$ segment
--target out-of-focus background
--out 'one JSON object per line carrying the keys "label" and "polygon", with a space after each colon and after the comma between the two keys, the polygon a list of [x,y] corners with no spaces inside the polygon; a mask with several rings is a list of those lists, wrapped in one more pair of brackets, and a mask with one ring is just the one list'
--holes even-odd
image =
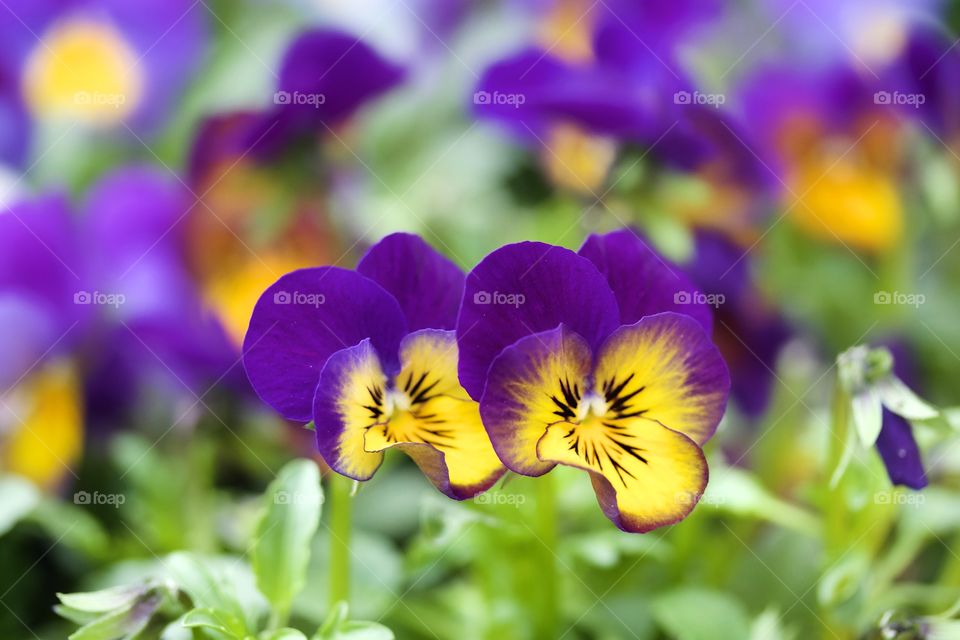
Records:
{"label": "out-of-focus background", "polygon": [[[730,408],[707,452],[712,469],[709,493],[685,522],[644,535],[622,534],[603,517],[584,474],[558,469],[557,638],[621,639],[958,638],[951,607],[960,600],[960,454],[955,413],[960,375],[960,4],[942,0],[142,0],[0,0],[0,638],[65,638],[79,627],[54,613],[58,593],[85,592],[167,575],[172,552],[244,562],[264,490],[287,460],[315,456],[311,432],[281,420],[252,394],[240,363],[240,346],[253,305],[267,285],[292,269],[326,263],[352,268],[367,247],[393,230],[415,232],[467,270],[502,244],[531,239],[576,248],[590,232],[632,226],[694,279],[715,311],[715,335],[734,376]],[[532,479],[517,477],[472,502],[454,503],[435,491],[405,457],[397,455],[356,495],[350,618],[379,622],[404,639],[542,639],[534,614],[544,575]],[[888,348],[898,378],[941,411],[936,419],[908,422],[887,412],[877,449],[836,442],[831,402],[838,354],[859,343]],[[327,620],[328,529],[322,524],[291,620],[306,633]],[[119,625],[76,638],[232,638],[210,627],[187,632]]]}

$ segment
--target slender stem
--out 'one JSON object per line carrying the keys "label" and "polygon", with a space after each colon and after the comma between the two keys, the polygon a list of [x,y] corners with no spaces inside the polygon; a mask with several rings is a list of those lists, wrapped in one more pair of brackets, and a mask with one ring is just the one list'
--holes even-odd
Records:
{"label": "slender stem", "polygon": [[[847,511],[845,475],[837,478],[833,477],[842,463],[850,434],[850,396],[837,376],[834,385],[833,396],[831,400],[831,433],[828,448],[826,473],[824,474],[825,494],[823,521],[824,530],[823,535],[826,554],[826,562],[825,566],[829,567],[843,555],[848,533],[849,520]],[[832,605],[822,604],[821,616],[824,640],[829,638],[845,640],[853,636],[838,619]]]}
{"label": "slender stem", "polygon": [[538,638],[555,638],[559,615],[558,596],[558,559],[556,551],[557,545],[557,503],[555,473],[549,473],[535,480],[537,507],[536,530],[543,549],[542,558],[539,569],[541,573],[538,603],[539,609],[537,617]]}
{"label": "slender stem", "polygon": [[331,472],[328,481],[330,511],[330,606],[334,607],[339,601],[349,601],[350,587],[350,549],[351,527],[351,480]]}

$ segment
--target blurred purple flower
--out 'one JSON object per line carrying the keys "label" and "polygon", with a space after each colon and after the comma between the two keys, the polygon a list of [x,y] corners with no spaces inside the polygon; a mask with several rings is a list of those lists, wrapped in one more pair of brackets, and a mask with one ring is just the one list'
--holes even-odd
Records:
{"label": "blurred purple flower", "polygon": [[284,56],[272,105],[251,122],[251,128],[239,142],[244,150],[252,149],[258,156],[273,156],[297,141],[324,135],[373,98],[392,88],[405,77],[403,68],[385,59],[361,39],[347,33],[329,30],[313,30],[300,35],[290,46]]}
{"label": "blurred purple flower", "polygon": [[[182,223],[192,203],[189,193],[175,178],[152,168],[121,168],[102,178],[89,192],[81,213],[81,243],[88,261],[84,292],[98,319],[87,350],[92,374],[88,380],[92,407],[129,409],[150,390],[191,403],[218,382],[240,384],[237,354],[216,318],[204,306],[186,263]],[[125,402],[115,394],[117,383],[129,385],[131,393]]]}
{"label": "blurred purple flower", "polygon": [[203,5],[183,0],[148,0],[132,3],[121,0],[9,0],[4,8],[10,15],[0,22],[0,56],[4,61],[6,74],[23,89],[27,104],[33,116],[75,119],[98,126],[128,125],[139,132],[151,133],[167,118],[204,56],[207,35]]}
{"label": "blurred purple flower", "polygon": [[791,335],[791,331],[785,319],[771,304],[757,286],[748,252],[721,234],[713,231],[699,230],[695,237],[695,250],[691,261],[683,267],[707,298],[714,302],[714,337],[731,371],[732,395],[743,412],[752,419],[760,416],[768,407],[775,378],[776,357]]}

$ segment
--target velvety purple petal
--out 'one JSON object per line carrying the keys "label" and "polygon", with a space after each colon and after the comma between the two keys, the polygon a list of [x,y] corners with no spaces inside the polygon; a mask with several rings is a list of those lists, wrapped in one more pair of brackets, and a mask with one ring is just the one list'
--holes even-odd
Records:
{"label": "velvety purple petal", "polygon": [[406,317],[408,329],[414,331],[425,328],[440,329],[453,329],[462,297],[465,275],[459,267],[416,235],[400,233],[388,236],[370,248],[358,264],[357,272],[378,283],[397,299]]}
{"label": "velvety purple petal", "polygon": [[362,105],[397,85],[405,77],[404,69],[383,57],[361,39],[351,34],[330,30],[313,30],[300,35],[286,52],[281,66],[279,86],[273,100],[275,105],[265,113],[259,125],[250,132],[249,145],[254,146],[259,155],[268,155],[276,152],[297,137],[321,133],[353,114]]}
{"label": "velvety purple petal", "polygon": [[886,467],[891,482],[896,485],[903,485],[916,490],[924,488],[928,483],[918,446],[912,432],[912,427],[908,421],[884,408],[881,433],[876,442],[876,446]]}
{"label": "velvety purple petal", "polygon": [[699,322],[709,334],[712,328],[712,315],[707,296],[696,287],[680,268],[661,257],[637,231],[627,228],[601,235],[591,234],[578,253],[591,261],[606,278],[618,302],[621,324],[632,324],[646,316],[666,311],[673,311],[690,316]]}
{"label": "velvety purple petal", "polygon": [[397,350],[401,339],[407,332],[402,310],[396,300],[375,282],[354,272],[334,267],[319,267],[295,271],[282,277],[265,291],[255,306],[243,347],[244,366],[255,391],[267,403],[290,420],[309,421],[312,417],[313,400],[321,369],[332,354],[370,337],[387,371],[397,366]]}
{"label": "velvety purple petal", "polygon": [[525,242],[504,246],[485,257],[467,277],[463,303],[458,318],[456,331],[460,351],[459,374],[461,383],[474,400],[482,396],[487,373],[491,363],[503,349],[525,336],[565,325],[585,339],[592,348],[598,346],[619,324],[619,312],[615,298],[603,276],[590,261],[565,248],[534,242]]}

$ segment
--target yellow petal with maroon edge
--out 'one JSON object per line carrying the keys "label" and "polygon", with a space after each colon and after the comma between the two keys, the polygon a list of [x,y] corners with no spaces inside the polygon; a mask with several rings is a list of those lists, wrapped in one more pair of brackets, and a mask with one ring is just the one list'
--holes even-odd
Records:
{"label": "yellow petal with maroon edge", "polygon": [[633,418],[613,423],[596,416],[579,424],[557,423],[549,427],[538,445],[538,454],[543,460],[578,467],[590,472],[600,506],[607,517],[624,531],[642,533],[680,521],[690,513],[705,489],[708,477],[707,463],[700,448],[686,436],[647,419]]}
{"label": "yellow petal with maroon edge", "polygon": [[699,323],[687,316],[669,312],[645,317],[635,324],[622,327],[613,333],[601,347],[594,375],[594,383],[605,404],[609,421],[642,417],[684,434],[700,446],[713,435],[725,409],[730,385],[729,372],[719,352]]}
{"label": "yellow petal with maroon edge", "polygon": [[378,452],[395,446],[409,455],[439,490],[454,499],[466,499],[486,490],[500,478],[505,470],[494,450],[480,420],[479,405],[468,396],[459,383],[457,375],[457,345],[454,332],[428,329],[409,334],[402,343],[400,350],[401,370],[387,394],[384,409],[386,418],[366,431],[365,446],[368,451]]}
{"label": "yellow petal with maroon edge", "polygon": [[319,452],[330,467],[342,475],[361,481],[371,478],[382,462],[383,453],[367,451],[364,447],[364,432],[383,419],[383,402],[386,391],[387,378],[382,369],[378,355],[370,340],[366,339],[356,345],[334,353],[324,365],[314,399],[314,418]]}

